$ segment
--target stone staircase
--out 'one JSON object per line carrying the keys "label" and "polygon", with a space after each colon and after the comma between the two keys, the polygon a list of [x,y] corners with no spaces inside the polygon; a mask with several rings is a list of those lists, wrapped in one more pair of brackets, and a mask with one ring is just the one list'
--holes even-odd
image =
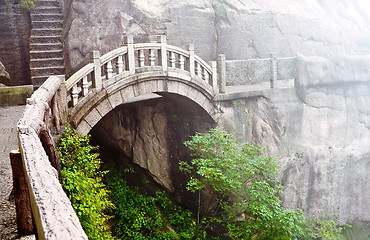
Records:
{"label": "stone staircase", "polygon": [[64,74],[65,71],[63,57],[62,31],[63,29],[63,19],[62,10],[58,1],[59,0],[36,0],[36,7],[31,10],[31,17],[32,27],[30,39],[30,57],[31,79],[35,88],[39,87],[50,75],[59,75]]}

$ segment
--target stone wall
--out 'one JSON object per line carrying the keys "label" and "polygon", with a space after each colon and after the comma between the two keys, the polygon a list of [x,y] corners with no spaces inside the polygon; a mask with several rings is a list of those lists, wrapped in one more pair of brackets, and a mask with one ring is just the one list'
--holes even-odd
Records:
{"label": "stone wall", "polygon": [[280,160],[282,172],[281,179],[285,188],[283,200],[286,207],[291,208],[300,208],[310,215],[318,215],[328,214],[338,220],[341,224],[352,221],[370,221],[369,209],[370,203],[370,179],[369,175],[370,167],[370,104],[370,74],[368,70],[370,66],[370,56],[361,57],[357,56],[340,57],[330,60],[320,57],[311,57],[307,58],[300,56],[298,62],[298,77],[295,83],[295,88],[285,89],[274,89],[253,97],[224,102],[222,106],[223,114],[219,124],[235,134],[241,141],[251,141],[266,148]]}
{"label": "stone wall", "polygon": [[31,26],[30,25],[30,21],[29,12],[20,7],[20,0],[0,0],[0,61],[4,64],[5,68],[10,75],[10,81],[5,81],[1,82],[9,86],[30,84],[29,55],[29,39]]}

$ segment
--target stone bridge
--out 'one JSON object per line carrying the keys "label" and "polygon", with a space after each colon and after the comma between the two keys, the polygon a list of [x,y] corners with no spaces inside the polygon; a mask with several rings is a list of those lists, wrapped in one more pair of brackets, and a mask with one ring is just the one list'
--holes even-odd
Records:
{"label": "stone bridge", "polygon": [[[222,113],[219,107],[221,101],[229,100],[251,96],[268,94],[272,88],[280,88],[293,87],[293,83],[296,73],[296,58],[277,59],[272,56],[270,59],[237,61],[226,61],[224,55],[219,55],[218,60],[208,64],[195,54],[193,45],[189,45],[187,50],[168,45],[164,36],[160,36],[157,43],[134,43],[132,36],[127,36],[125,45],[102,56],[96,50],[92,55],[92,62],[82,68],[66,80],[61,76],[50,76],[28,100],[23,118],[18,122],[18,131],[20,151],[30,196],[30,204],[37,231],[38,239],[88,239],[85,234],[71,205],[59,182],[57,172],[59,168],[58,157],[51,133],[53,130],[60,134],[60,122],[68,122],[75,126],[80,134],[87,134],[101,118],[117,106],[123,103],[142,98],[149,97],[153,94],[170,93],[181,95],[190,99],[200,106],[215,122]],[[252,69],[248,73],[241,71],[242,67]],[[253,66],[257,66],[261,69],[258,73]],[[248,82],[243,82],[239,80],[247,78]]]}
{"label": "stone bridge", "polygon": [[92,62],[78,71],[65,82],[65,109],[68,109],[68,122],[73,123],[79,133],[84,135],[107,113],[117,106],[133,99],[153,93],[159,94],[163,92],[178,94],[190,98],[207,112],[213,119],[217,119],[217,111],[213,103],[213,98],[218,92],[216,62],[211,62],[211,67],[194,53],[194,47],[190,44],[186,50],[166,44],[166,36],[159,36],[159,43],[142,43],[134,44],[132,36],[127,36],[126,45],[102,56],[96,50],[92,55]]}

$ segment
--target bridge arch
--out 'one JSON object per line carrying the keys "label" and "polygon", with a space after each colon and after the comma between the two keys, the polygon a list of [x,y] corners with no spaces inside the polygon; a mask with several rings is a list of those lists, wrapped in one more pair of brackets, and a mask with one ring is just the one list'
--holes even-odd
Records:
{"label": "bridge arch", "polygon": [[73,124],[81,135],[87,134],[97,122],[118,105],[147,94],[165,92],[177,94],[188,98],[197,104],[216,121],[219,113],[212,100],[218,91],[216,62],[211,62],[211,66],[194,54],[194,48],[191,44],[186,50],[166,44],[165,36],[160,36],[158,43],[140,43],[134,44],[132,36],[127,36],[126,45],[110,52],[100,57],[99,52],[94,51],[92,55],[92,62],[79,70],[65,82],[63,91],[66,96],[65,111],[68,115],[68,121]]}
{"label": "bridge arch", "polygon": [[182,79],[178,78],[158,76],[158,77],[141,78],[133,81],[126,79],[126,83],[123,81],[116,85],[106,89],[88,99],[83,102],[71,112],[70,119],[81,135],[85,135],[107,114],[117,106],[128,102],[143,96],[153,93],[159,94],[162,93],[172,93],[186,97],[198,105],[210,116],[216,121],[217,117],[217,112],[212,100],[213,96],[207,91],[196,83],[190,84]]}

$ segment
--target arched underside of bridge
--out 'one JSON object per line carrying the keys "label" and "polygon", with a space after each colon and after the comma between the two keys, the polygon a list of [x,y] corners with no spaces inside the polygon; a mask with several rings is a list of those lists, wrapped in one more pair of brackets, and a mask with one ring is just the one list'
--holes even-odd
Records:
{"label": "arched underside of bridge", "polygon": [[192,80],[190,76],[188,78],[171,76],[155,75],[142,73],[113,83],[99,91],[86,96],[70,113],[69,122],[73,124],[81,135],[86,135],[103,117],[117,106],[129,102],[138,97],[152,93],[171,93],[183,96],[191,100],[198,105],[215,121],[216,121],[219,114],[213,102],[213,91],[211,87],[206,84],[199,81]]}

